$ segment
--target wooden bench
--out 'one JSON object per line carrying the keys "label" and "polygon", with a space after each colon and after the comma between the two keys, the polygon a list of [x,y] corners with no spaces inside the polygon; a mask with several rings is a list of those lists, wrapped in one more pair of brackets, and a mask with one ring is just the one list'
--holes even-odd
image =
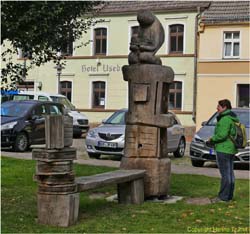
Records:
{"label": "wooden bench", "polygon": [[81,192],[113,184],[117,184],[118,202],[124,204],[140,204],[144,202],[144,180],[145,170],[118,170],[114,171],[90,176],[77,177],[75,181],[77,185],[77,192]]}

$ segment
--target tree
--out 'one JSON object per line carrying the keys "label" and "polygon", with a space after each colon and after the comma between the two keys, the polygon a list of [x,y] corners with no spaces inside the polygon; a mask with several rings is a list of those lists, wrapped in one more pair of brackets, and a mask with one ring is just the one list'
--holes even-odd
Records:
{"label": "tree", "polygon": [[[28,69],[35,65],[38,66],[52,60],[57,61],[61,59],[56,56],[57,52],[62,50],[70,41],[74,41],[81,38],[84,32],[85,34],[90,27],[90,26],[96,23],[95,17],[100,9],[104,6],[104,3],[99,1],[1,1],[1,32],[2,60],[5,65],[1,70],[1,89],[11,88],[5,85],[10,78],[12,85],[21,80],[27,73]],[[13,59],[13,55],[17,54],[18,49],[22,49],[24,59],[29,59],[30,64],[27,68]],[[6,43],[10,43],[10,46],[6,46]]]}

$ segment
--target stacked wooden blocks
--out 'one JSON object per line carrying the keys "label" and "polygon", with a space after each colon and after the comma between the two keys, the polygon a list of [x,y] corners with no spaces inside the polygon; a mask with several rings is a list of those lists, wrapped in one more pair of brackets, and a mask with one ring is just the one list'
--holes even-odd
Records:
{"label": "stacked wooden blocks", "polygon": [[171,168],[171,162],[168,157],[167,138],[167,128],[171,126],[174,120],[168,112],[168,101],[169,87],[174,77],[174,73],[170,67],[151,64],[137,64],[135,65],[123,66],[123,72],[124,80],[129,82],[129,109],[126,118],[125,150],[121,163],[121,169],[141,169],[146,171],[144,190],[146,198],[167,196],[169,192]]}
{"label": "stacked wooden blocks", "polygon": [[75,176],[73,172],[73,162],[76,158],[76,149],[71,147],[73,140],[73,121],[71,117],[59,116],[46,116],[45,123],[46,147],[33,149],[32,154],[33,159],[37,160],[36,173],[34,177],[38,184],[37,203],[38,201],[38,223],[56,226],[69,226],[75,223],[78,217],[79,201],[79,194],[77,191],[77,185],[75,182]]}

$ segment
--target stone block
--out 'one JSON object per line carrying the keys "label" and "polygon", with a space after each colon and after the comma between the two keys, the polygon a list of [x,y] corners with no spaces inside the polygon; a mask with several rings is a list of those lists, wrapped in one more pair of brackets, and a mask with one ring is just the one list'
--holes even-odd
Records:
{"label": "stone block", "polygon": [[120,168],[123,169],[141,169],[146,170],[146,174],[144,178],[144,189],[145,197],[158,196],[164,196],[168,195],[170,187],[171,162],[169,158],[160,158],[162,159],[154,158],[133,158],[123,157],[121,163]]}
{"label": "stone block", "polygon": [[64,195],[52,195],[42,194],[38,193],[37,197],[38,205],[38,223],[42,224],[55,226],[62,227],[67,227],[76,223],[78,218],[79,206],[79,193],[68,194]]}

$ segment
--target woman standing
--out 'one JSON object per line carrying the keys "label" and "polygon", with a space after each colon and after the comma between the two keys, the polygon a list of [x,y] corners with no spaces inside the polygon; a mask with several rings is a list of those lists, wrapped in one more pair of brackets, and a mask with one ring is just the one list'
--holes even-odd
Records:
{"label": "woman standing", "polygon": [[226,99],[219,101],[217,107],[218,116],[217,117],[217,123],[215,129],[214,134],[208,141],[208,143],[215,145],[215,149],[217,157],[217,163],[221,176],[221,182],[220,189],[219,193],[217,197],[211,200],[212,203],[223,201],[228,201],[232,200],[233,196],[235,179],[234,174],[233,167],[233,163],[234,155],[238,152],[233,142],[229,136],[235,136],[236,130],[234,122],[239,122],[239,120],[234,112],[231,111],[232,107],[230,101]]}

